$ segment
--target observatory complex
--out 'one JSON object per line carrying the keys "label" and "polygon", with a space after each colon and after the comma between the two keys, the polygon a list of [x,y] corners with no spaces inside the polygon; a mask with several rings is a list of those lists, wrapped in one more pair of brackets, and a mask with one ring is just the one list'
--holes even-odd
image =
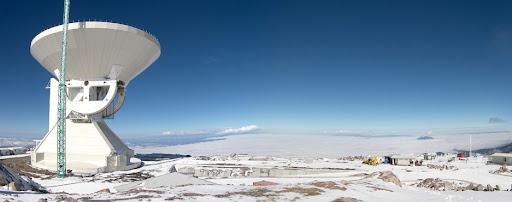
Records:
{"label": "observatory complex", "polygon": [[[83,173],[109,172],[132,169],[140,166],[140,160],[134,158],[134,151],[128,148],[108,126],[103,119],[113,116],[121,107],[126,95],[126,88],[130,81],[146,69],[159,57],[161,52],[158,40],[149,33],[133,27],[117,23],[103,22],[77,22],[68,24],[67,38],[66,83],[66,167],[74,172]],[[58,87],[59,83],[55,78],[51,78],[49,84],[50,91],[49,114],[49,131],[41,142],[31,154],[32,165],[40,168],[57,171],[57,129]],[[32,40],[30,50],[33,57],[47,70],[57,78],[59,77],[59,68],[61,61],[61,55],[63,24],[43,31]]]}

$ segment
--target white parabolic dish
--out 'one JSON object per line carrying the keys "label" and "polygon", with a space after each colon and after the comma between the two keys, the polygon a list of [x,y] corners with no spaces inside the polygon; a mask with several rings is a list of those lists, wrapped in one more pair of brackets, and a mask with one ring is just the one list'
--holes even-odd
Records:
{"label": "white parabolic dish", "polygon": [[[161,55],[160,44],[156,38],[148,33],[139,29],[129,26],[116,23],[104,22],[77,22],[68,24],[68,31],[66,65],[66,80],[77,79],[104,79],[108,77],[111,70],[114,65],[122,65],[123,69],[117,78],[122,81],[127,85],[131,80],[151,65]],[[32,41],[30,50],[33,57],[46,69],[56,77],[55,70],[60,67],[61,59],[62,34],[63,28],[61,25],[46,30],[37,35]]]}

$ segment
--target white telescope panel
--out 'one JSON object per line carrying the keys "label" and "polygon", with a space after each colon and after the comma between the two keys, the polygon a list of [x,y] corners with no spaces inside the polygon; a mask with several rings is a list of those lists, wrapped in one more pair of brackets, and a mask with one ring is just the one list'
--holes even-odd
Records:
{"label": "white telescope panel", "polygon": [[[126,85],[135,77],[147,68],[159,57],[161,52],[158,40],[153,36],[144,31],[129,26],[116,23],[104,22],[78,22],[69,24],[68,31],[66,74],[66,80],[77,79],[107,79],[114,65],[123,66],[122,70],[116,79],[123,81]],[[36,60],[46,69],[56,77],[58,78],[54,71],[60,67],[62,35],[62,25],[45,30],[33,39],[31,45],[31,53]]]}

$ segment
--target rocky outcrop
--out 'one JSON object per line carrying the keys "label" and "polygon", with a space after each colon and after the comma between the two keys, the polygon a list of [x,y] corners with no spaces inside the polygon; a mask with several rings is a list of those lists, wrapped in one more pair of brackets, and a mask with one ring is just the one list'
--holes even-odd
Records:
{"label": "rocky outcrop", "polygon": [[378,178],[379,179],[383,180],[385,182],[390,182],[395,184],[400,187],[402,187],[401,182],[397,176],[393,173],[390,171],[382,171],[384,172],[380,172],[380,174]]}
{"label": "rocky outcrop", "polygon": [[472,183],[471,183],[465,188],[468,190],[474,190],[475,189],[475,185]]}
{"label": "rocky outcrop", "polygon": [[55,198],[55,201],[59,201],[70,202],[77,202],[77,200],[71,197],[66,197],[62,195],[58,196]]}
{"label": "rocky outcrop", "polygon": [[445,191],[449,191],[453,190],[453,188],[452,183],[448,182],[445,182],[444,185],[444,189]]}
{"label": "rocky outcrop", "polygon": [[0,177],[0,186],[4,186],[8,184],[8,183],[1,174]]}
{"label": "rocky outcrop", "polygon": [[438,178],[434,179],[432,178],[428,178],[418,183],[417,187],[424,187],[429,188],[433,190],[435,190],[442,191],[440,190],[449,191],[455,190],[458,191],[462,191],[466,189],[467,188],[461,187],[457,187],[454,183],[450,182],[445,182]]}
{"label": "rocky outcrop", "polygon": [[343,197],[336,199],[331,202],[355,202],[362,201],[355,198],[347,197]]}
{"label": "rocky outcrop", "polygon": [[435,179],[431,178],[427,178],[417,184],[417,187],[422,187],[440,191],[465,191],[469,190],[478,191],[502,191],[502,188],[498,185],[496,185],[495,189],[493,186],[489,184],[486,186],[479,184],[476,186],[472,183],[465,187],[456,184],[452,182],[445,182],[438,178]]}
{"label": "rocky outcrop", "polygon": [[504,166],[501,167],[497,170],[492,172],[492,173],[497,174],[506,173],[510,172],[508,168]]}
{"label": "rocky outcrop", "polygon": [[417,186],[418,187],[427,187],[432,183],[434,179],[432,178],[428,178],[420,182]]}
{"label": "rocky outcrop", "polygon": [[8,184],[8,189],[12,191],[22,191],[21,187],[22,189],[21,185],[15,182],[12,182]]}
{"label": "rocky outcrop", "polygon": [[111,193],[109,188],[105,188],[107,189],[102,189],[98,191],[97,191],[93,193]]}
{"label": "rocky outcrop", "polygon": [[[428,178],[420,182],[417,186],[418,187],[424,187],[429,188],[435,190],[440,190],[440,188],[445,187],[445,185],[449,182],[444,182],[440,179],[438,178],[434,179],[432,178]],[[448,185],[451,186],[451,185],[452,184]],[[452,189],[452,187],[449,188]]]}
{"label": "rocky outcrop", "polygon": [[390,182],[396,184],[397,186],[402,187],[401,182],[397,176],[393,173],[390,171],[384,171],[380,172],[374,172],[370,174],[366,174],[366,175],[364,178],[364,179],[369,178],[373,178],[377,176],[378,176],[377,178],[382,180],[385,182]]}
{"label": "rocky outcrop", "polygon": [[488,191],[494,191],[494,188],[489,184],[487,185],[485,190]]}

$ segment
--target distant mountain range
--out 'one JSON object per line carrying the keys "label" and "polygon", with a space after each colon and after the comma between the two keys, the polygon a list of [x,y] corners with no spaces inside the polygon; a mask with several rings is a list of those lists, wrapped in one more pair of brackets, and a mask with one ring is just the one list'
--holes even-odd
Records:
{"label": "distant mountain range", "polygon": [[[474,150],[472,152],[486,155],[490,155],[496,153],[508,153],[512,152],[512,143],[508,143],[508,144],[501,146],[493,148],[488,148],[484,149]],[[461,150],[457,150],[458,152],[463,153],[469,153],[469,151]]]}
{"label": "distant mountain range", "polygon": [[150,154],[136,154],[135,157],[138,158],[143,161],[156,161],[172,159],[179,158],[187,157],[191,157],[190,155],[172,154],[154,153]]}
{"label": "distant mountain range", "polygon": [[435,139],[433,137],[427,136],[422,136],[416,139],[421,140]]}

